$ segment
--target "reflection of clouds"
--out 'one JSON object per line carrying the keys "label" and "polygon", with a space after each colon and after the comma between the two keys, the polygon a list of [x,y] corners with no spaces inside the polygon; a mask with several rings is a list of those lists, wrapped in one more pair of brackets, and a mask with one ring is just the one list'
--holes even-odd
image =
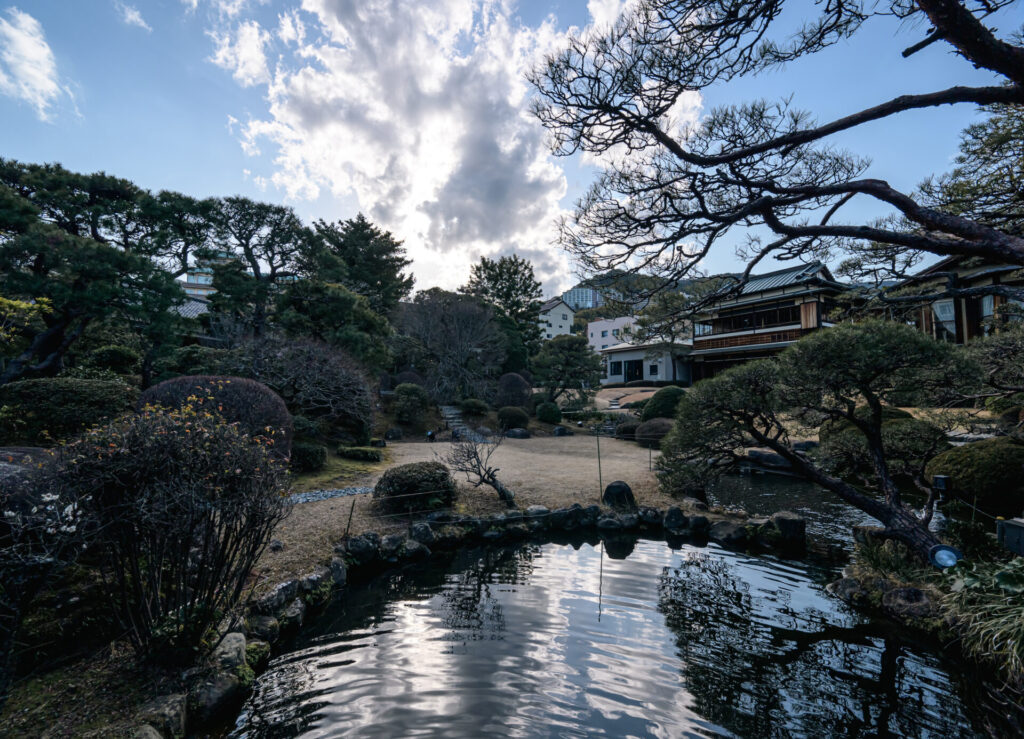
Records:
{"label": "reflection of clouds", "polygon": [[802,564],[727,552],[713,546],[672,551],[662,543],[640,541],[628,560],[602,559],[599,547],[548,546],[461,555],[448,573],[397,574],[355,596],[348,616],[327,617],[324,634],[309,637],[261,678],[236,736],[588,736],[827,735],[849,728],[859,736],[889,730],[896,734],[946,736],[967,733],[959,704],[950,695],[949,677],[935,659],[909,650],[884,629],[858,617],[822,593]]}

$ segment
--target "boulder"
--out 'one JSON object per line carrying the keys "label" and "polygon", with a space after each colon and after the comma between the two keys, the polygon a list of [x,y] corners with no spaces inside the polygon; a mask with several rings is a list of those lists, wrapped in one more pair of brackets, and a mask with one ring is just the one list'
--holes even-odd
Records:
{"label": "boulder", "polygon": [[782,456],[773,452],[769,452],[760,450],[749,450],[746,456],[747,461],[752,465],[766,469],[789,470],[791,466],[790,462]]}
{"label": "boulder", "polygon": [[[187,700],[185,694],[171,694],[152,699],[144,704],[139,710],[137,717],[142,724],[157,732],[156,737],[184,737],[186,729],[186,710]],[[137,732],[136,736],[147,736]]]}
{"label": "boulder", "polygon": [[691,534],[696,535],[705,535],[710,531],[711,524],[708,518],[702,515],[695,515],[688,518],[688,527]]}
{"label": "boulder", "polygon": [[562,508],[552,511],[549,517],[549,524],[551,528],[566,531],[570,531],[578,528],[584,523],[585,515],[582,508],[579,504],[575,504],[567,508]]}
{"label": "boulder", "polygon": [[511,439],[530,439],[530,433],[526,429],[520,428],[513,428],[505,431],[505,437]]}
{"label": "boulder", "polygon": [[276,618],[269,616],[259,615],[249,616],[246,622],[247,632],[248,636],[271,643],[276,642],[280,634],[280,625]]}
{"label": "boulder", "polygon": [[298,581],[294,580],[290,580],[279,584],[266,594],[257,600],[254,607],[256,611],[262,614],[274,615],[284,607],[291,599],[295,598],[298,591]]}
{"label": "boulder", "polygon": [[143,724],[133,729],[132,734],[132,739],[164,739],[164,735],[150,724]]}
{"label": "boulder", "polygon": [[531,505],[526,509],[525,514],[527,518],[546,518],[551,511],[546,506],[540,505]]}
{"label": "boulder", "polygon": [[565,437],[574,435],[574,432],[572,430],[562,426],[557,426],[553,432],[553,436],[558,437]]}
{"label": "boulder", "polygon": [[246,646],[246,662],[253,669],[258,671],[263,669],[269,661],[271,650],[270,644],[268,642],[256,639],[248,642]]}
{"label": "boulder", "polygon": [[431,555],[430,549],[422,543],[413,539],[407,539],[404,544],[403,553],[403,557],[410,560],[415,561],[426,559]]}
{"label": "boulder", "polygon": [[347,581],[347,567],[345,561],[340,557],[336,556],[331,559],[330,567],[333,583],[338,586],[344,586]]}
{"label": "boulder", "polygon": [[384,439],[388,441],[395,441],[402,440],[403,436],[402,429],[395,427],[389,429],[385,432]]}
{"label": "boulder", "polygon": [[303,577],[300,581],[300,592],[304,594],[310,594],[323,590],[324,583],[328,582],[331,575],[330,571],[327,567],[319,566],[312,572]]}
{"label": "boulder", "polygon": [[683,498],[681,502],[687,509],[703,511],[707,511],[708,507],[707,503],[696,498],[687,496]]}
{"label": "boulder", "polygon": [[603,513],[599,505],[591,505],[582,509],[582,515],[581,524],[585,526],[594,526]]}
{"label": "boulder", "polygon": [[709,538],[725,547],[734,548],[743,548],[747,544],[748,534],[745,527],[735,522],[722,520],[724,521],[718,521],[711,525],[709,533]]}
{"label": "boulder", "polygon": [[370,564],[378,559],[380,538],[376,533],[369,533],[354,537],[351,537],[344,542],[345,550],[354,564],[360,566]]}
{"label": "boulder", "polygon": [[246,638],[241,632],[230,632],[224,636],[213,652],[212,661],[217,668],[224,671],[233,671],[245,663]]}
{"label": "boulder", "polygon": [[623,481],[615,481],[607,485],[602,495],[602,502],[606,505],[618,511],[624,511],[635,512],[637,508],[636,500],[629,485]]}
{"label": "boulder", "polygon": [[244,690],[241,680],[234,674],[226,672],[217,672],[193,686],[188,698],[190,723],[200,727],[208,727],[229,716],[236,710],[244,695]]}
{"label": "boulder", "polygon": [[278,552],[282,551],[286,546],[279,540],[273,539],[275,540],[271,540],[268,546],[269,551],[274,552]]}
{"label": "boulder", "polygon": [[935,607],[926,593],[918,588],[910,587],[899,587],[888,590],[882,597],[882,608],[889,615],[900,620],[927,618],[935,614]]}
{"label": "boulder", "polygon": [[410,529],[410,538],[422,544],[429,545],[433,543],[435,539],[434,533],[429,524],[420,522],[412,525]]}
{"label": "boulder", "polygon": [[383,537],[379,549],[381,558],[390,562],[396,562],[401,552],[405,542],[405,537],[400,534],[391,534]]}
{"label": "boulder", "polygon": [[597,521],[597,529],[604,531],[618,531],[624,528],[623,523],[616,515],[609,515],[601,518]]}
{"label": "boulder", "polygon": [[792,552],[801,551],[806,548],[806,521],[796,514],[786,511],[782,511],[774,514],[758,526],[756,536],[758,544],[764,547]]}
{"label": "boulder", "polygon": [[651,507],[641,507],[638,512],[639,520],[646,526],[657,526],[661,525],[662,518],[663,514],[659,509]]}
{"label": "boulder", "polygon": [[619,515],[619,519],[624,529],[634,529],[638,527],[640,523],[640,519],[638,515],[633,513],[625,513]]}
{"label": "boulder", "polygon": [[862,585],[858,579],[850,577],[844,577],[839,580],[832,582],[825,588],[831,593],[845,602],[854,605],[859,605],[867,602],[869,593]]}
{"label": "boulder", "polygon": [[306,605],[304,601],[299,598],[295,598],[281,614],[279,621],[282,632],[291,631],[300,628],[303,622],[306,610]]}
{"label": "boulder", "polygon": [[680,508],[676,506],[672,506],[667,509],[664,516],[663,523],[664,528],[673,531],[678,531],[687,528],[689,521]]}

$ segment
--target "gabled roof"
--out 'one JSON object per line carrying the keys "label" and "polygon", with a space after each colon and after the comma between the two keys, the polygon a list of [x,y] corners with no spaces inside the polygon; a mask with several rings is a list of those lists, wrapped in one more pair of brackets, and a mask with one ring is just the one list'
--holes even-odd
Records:
{"label": "gabled roof", "polygon": [[805,265],[800,265],[759,275],[751,275],[747,282],[740,291],[740,295],[745,295],[779,289],[795,285],[821,280],[837,284],[826,266],[818,260]]}
{"label": "gabled roof", "polygon": [[570,312],[575,312],[560,296],[549,300],[542,304],[540,310],[543,313],[552,310],[561,302]]}
{"label": "gabled roof", "polygon": [[173,308],[179,315],[185,318],[195,318],[208,312],[209,301],[191,296],[189,296],[184,303]]}

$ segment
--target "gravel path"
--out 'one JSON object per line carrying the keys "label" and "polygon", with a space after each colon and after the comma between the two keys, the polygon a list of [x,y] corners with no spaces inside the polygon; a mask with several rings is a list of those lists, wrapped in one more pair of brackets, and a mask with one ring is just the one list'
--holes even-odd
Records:
{"label": "gravel path", "polygon": [[301,503],[307,503],[324,500],[332,498],[372,493],[374,487],[361,486],[359,487],[352,487],[316,490],[293,494],[290,497],[291,502],[298,504]]}

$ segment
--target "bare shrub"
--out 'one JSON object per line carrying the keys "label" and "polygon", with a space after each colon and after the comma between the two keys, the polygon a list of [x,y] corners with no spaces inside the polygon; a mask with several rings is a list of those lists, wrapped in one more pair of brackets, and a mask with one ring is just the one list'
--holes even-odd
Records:
{"label": "bare shrub", "polygon": [[469,439],[452,444],[444,460],[451,470],[465,474],[468,482],[475,487],[487,485],[494,489],[502,501],[510,508],[514,507],[514,492],[505,486],[497,477],[500,468],[491,466],[490,459],[501,443],[503,437],[499,436],[492,442]]}

